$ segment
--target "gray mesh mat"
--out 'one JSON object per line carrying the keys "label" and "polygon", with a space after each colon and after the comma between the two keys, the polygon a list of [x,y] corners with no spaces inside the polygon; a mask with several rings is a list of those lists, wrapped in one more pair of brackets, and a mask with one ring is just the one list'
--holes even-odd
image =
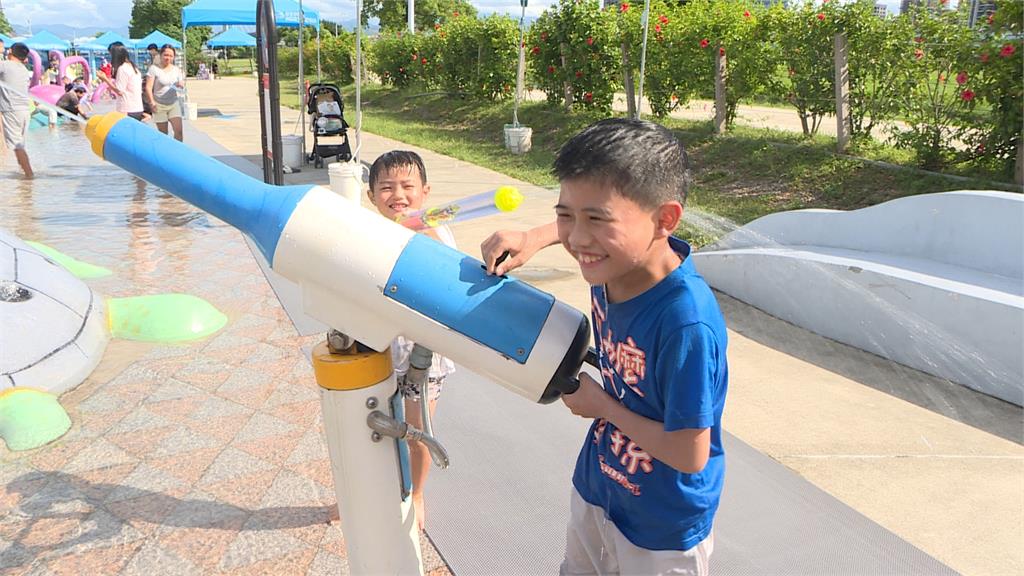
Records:
{"label": "gray mesh mat", "polygon": [[[461,368],[449,378],[437,409],[434,431],[448,449],[453,465],[447,470],[433,469],[427,488],[427,532],[455,574],[463,575],[490,574],[555,574],[562,557],[572,469],[588,423],[571,415],[560,402],[546,407],[533,404]],[[727,479],[721,507],[716,518],[712,572],[717,575],[779,575],[951,574],[955,572],[731,435],[726,435]]]}

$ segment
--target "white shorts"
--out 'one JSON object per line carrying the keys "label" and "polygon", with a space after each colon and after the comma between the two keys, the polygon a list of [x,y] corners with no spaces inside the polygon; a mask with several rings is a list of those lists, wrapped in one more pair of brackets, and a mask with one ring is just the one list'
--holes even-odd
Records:
{"label": "white shorts", "polygon": [[176,101],[171,104],[163,104],[156,101],[153,111],[153,121],[156,123],[167,123],[170,119],[182,117],[180,102]]}
{"label": "white shorts", "polygon": [[2,124],[3,137],[7,147],[17,150],[21,150],[25,149],[25,138],[29,117],[29,112],[27,111],[4,111],[0,113]]}
{"label": "white shorts", "polygon": [[573,487],[570,504],[570,514],[565,557],[559,571],[560,575],[582,575],[586,574],[615,575],[681,575],[704,576],[709,575],[709,559],[713,549],[713,532],[690,550],[682,551],[645,549],[632,544],[605,515],[603,510],[586,502]]}

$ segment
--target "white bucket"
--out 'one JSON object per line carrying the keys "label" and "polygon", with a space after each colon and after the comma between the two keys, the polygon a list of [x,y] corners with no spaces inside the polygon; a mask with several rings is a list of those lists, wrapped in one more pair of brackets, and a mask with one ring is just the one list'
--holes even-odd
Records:
{"label": "white bucket", "polygon": [[185,102],[185,115],[187,120],[191,121],[195,121],[198,117],[198,103],[194,102]]}
{"label": "white bucket", "polygon": [[528,152],[532,146],[532,128],[521,126],[517,127],[511,124],[506,124],[504,127],[504,142],[506,149],[515,154],[522,154]]}
{"label": "white bucket", "polygon": [[294,168],[299,168],[303,165],[302,158],[302,136],[296,135],[286,135],[281,137],[282,143],[282,160],[285,165]]}
{"label": "white bucket", "polygon": [[362,178],[363,166],[354,161],[349,162],[336,162],[328,164],[328,173],[330,181],[330,187],[334,192],[360,206],[363,195],[363,185]]}

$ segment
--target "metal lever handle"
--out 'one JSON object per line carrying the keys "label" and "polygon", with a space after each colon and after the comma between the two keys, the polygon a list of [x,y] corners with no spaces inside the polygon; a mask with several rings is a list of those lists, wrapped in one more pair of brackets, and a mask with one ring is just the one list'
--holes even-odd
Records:
{"label": "metal lever handle", "polygon": [[414,440],[423,443],[427,448],[435,465],[443,469],[448,468],[450,461],[446,449],[432,436],[426,435],[414,427],[393,418],[378,410],[374,410],[367,415],[367,426],[381,435],[397,439]]}

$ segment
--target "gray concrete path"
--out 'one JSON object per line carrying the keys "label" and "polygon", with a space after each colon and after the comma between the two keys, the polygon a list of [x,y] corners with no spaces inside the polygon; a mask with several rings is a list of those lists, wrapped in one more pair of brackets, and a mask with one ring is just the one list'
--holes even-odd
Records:
{"label": "gray concrete path", "polygon": [[[723,297],[722,302],[730,327],[730,394],[724,425],[733,435],[799,474],[808,481],[949,566],[965,574],[1024,574],[1024,451],[1019,433],[1012,441],[978,427],[984,416],[969,425],[959,406],[948,406],[944,412],[919,406],[870,384],[882,382],[893,389],[911,387],[934,392],[947,385],[930,377],[810,334]],[[507,184],[519,185],[529,200],[513,215],[470,222],[454,229],[461,249],[476,255],[480,241],[496,228],[525,229],[550,220],[556,192],[538,188],[474,165],[371,134],[363,134],[362,159],[369,160],[391,148],[415,149],[423,155],[437,203]],[[214,81],[189,81],[189,94],[200,106],[235,115],[233,119],[201,118],[194,124],[236,154],[259,159],[258,105],[253,80],[227,78]],[[588,310],[587,291],[574,262],[562,250],[550,249],[540,254],[518,275],[582,310]],[[1007,424],[998,429],[1024,431],[1019,410],[974,397],[971,408]],[[327,183],[326,171],[309,168],[287,180]],[[284,111],[286,127],[295,119],[295,112]]]}

